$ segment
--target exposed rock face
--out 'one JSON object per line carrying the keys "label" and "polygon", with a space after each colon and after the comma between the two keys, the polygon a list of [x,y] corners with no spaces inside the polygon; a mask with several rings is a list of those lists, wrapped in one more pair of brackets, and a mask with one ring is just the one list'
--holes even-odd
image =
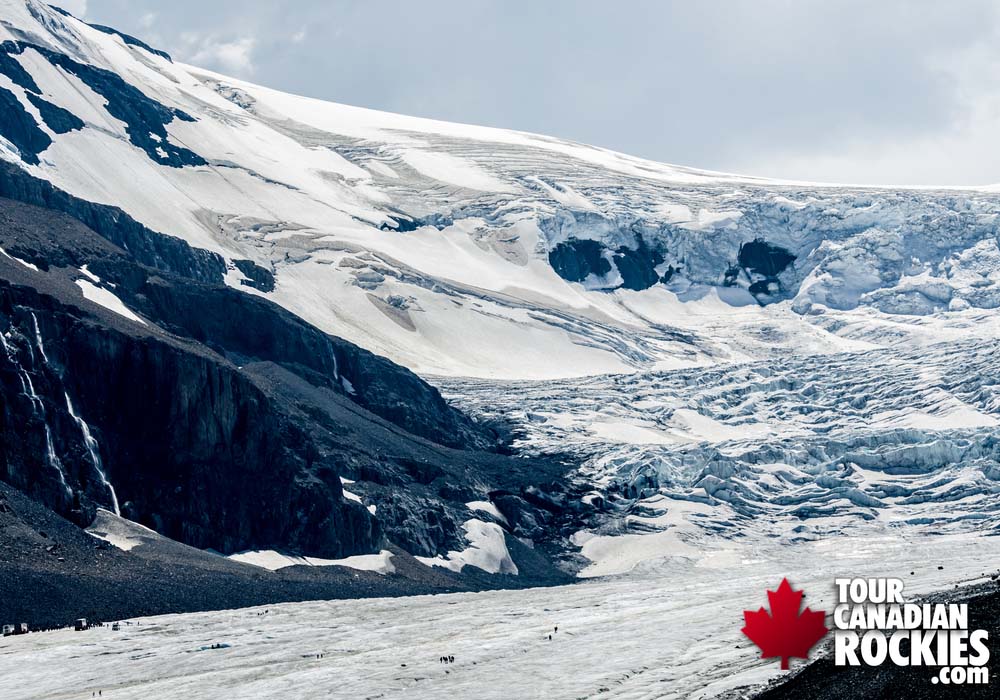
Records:
{"label": "exposed rock face", "polygon": [[762,237],[741,245],[738,256],[738,263],[750,280],[748,291],[759,299],[777,294],[781,288],[778,276],[790,265],[795,261],[795,256],[786,249],[767,242]]}
{"label": "exposed rock face", "polygon": [[[5,340],[0,357],[0,457],[3,479],[80,525],[88,524],[97,507],[115,510],[185,544],[227,552],[268,547],[333,558],[374,551],[389,541],[426,557],[464,547],[461,524],[470,517],[464,502],[480,499],[495,488],[519,489],[559,465],[533,464],[484,451],[498,447],[497,435],[448,405],[437,391],[404,368],[320,331],[262,297],[198,280],[212,259],[178,241],[161,246],[156,234],[123,217],[124,235],[108,212],[53,191],[51,197],[104,223],[110,240],[132,235],[145,252],[164,250],[157,271],[68,216],[0,198],[0,335]],[[79,293],[83,287],[109,294],[121,308],[89,303]],[[345,496],[341,478],[359,481]],[[21,193],[39,192],[24,180]],[[193,278],[169,270],[191,271]]]}
{"label": "exposed rock face", "polygon": [[670,266],[660,272],[664,259],[663,254],[649,248],[641,236],[637,236],[635,247],[621,246],[611,251],[598,241],[573,239],[557,244],[549,254],[549,262],[560,276],[569,281],[583,282],[592,276],[596,286],[607,288],[623,288],[638,291],[644,290],[662,281],[667,282],[676,270]]}
{"label": "exposed rock face", "polygon": [[25,97],[35,106],[46,125],[57,134],[61,134],[82,129],[84,125],[83,121],[69,111],[55,105],[34,93],[28,92]]}
{"label": "exposed rock face", "polygon": [[795,256],[782,247],[771,244],[763,239],[758,238],[741,246],[738,256],[739,265],[749,272],[771,278],[776,277],[790,264],[795,261]]}
{"label": "exposed rock face", "polygon": [[[553,268],[562,278],[572,282],[582,282],[596,288],[611,289],[622,288],[637,291],[645,290],[659,283],[668,283],[675,274],[683,269],[682,265],[667,264],[663,252],[649,246],[641,234],[630,232],[631,244],[611,249],[602,241],[586,239],[571,239],[556,244],[549,253],[548,258]],[[723,285],[734,286],[741,282],[761,303],[765,303],[781,291],[779,275],[795,261],[796,256],[786,249],[759,237],[740,245],[736,263],[729,266],[722,275]]]}
{"label": "exposed rock face", "polygon": [[387,218],[391,221],[391,225],[387,223],[383,223],[380,227],[381,230],[393,230],[400,233],[410,232],[418,229],[424,223],[408,217],[390,215]]}
{"label": "exposed rock face", "polygon": [[[0,619],[26,621],[33,627],[67,624],[79,616],[95,621],[190,611],[245,607],[301,600],[392,596],[476,590],[499,586],[522,587],[567,583],[569,577],[553,569],[535,552],[511,538],[509,546],[520,571],[519,576],[489,576],[467,566],[460,576],[444,568],[424,566],[396,547],[390,547],[395,572],[389,575],[337,566],[310,567],[296,566],[270,571],[188,547],[150,533],[142,534],[142,544],[125,551],[92,536],[0,480],[0,529],[3,553],[0,574]],[[101,520],[115,519],[107,514],[101,514]]]}
{"label": "exposed rock face", "polygon": [[0,114],[2,118],[0,122],[0,135],[15,145],[25,161],[30,164],[39,164],[38,154],[48,148],[51,144],[51,139],[36,123],[34,119],[24,108],[11,91],[0,88]]}
{"label": "exposed rock face", "polygon": [[[175,167],[207,164],[202,157],[188,149],[171,142],[165,126],[175,119],[194,121],[193,117],[180,110],[169,108],[150,98],[115,73],[87,64],[76,61],[66,55],[32,43],[5,41],[0,46],[0,50],[9,56],[0,64],[0,71],[12,73],[19,80],[17,84],[29,91],[38,94],[38,87],[20,67],[12,69],[12,57],[29,50],[39,53],[52,65],[73,75],[106,100],[106,108],[109,114],[127,125],[127,132],[131,142],[159,164]],[[37,156],[52,143],[46,135],[47,144],[37,139],[23,143],[29,148],[25,151],[18,145],[22,158],[29,162],[38,163]]]}
{"label": "exposed rock face", "polygon": [[[0,87],[0,134],[16,147],[24,161],[31,164],[39,164],[38,154],[46,150],[52,143],[50,136],[38,125],[33,117],[10,90]],[[59,135],[84,127],[83,121],[68,111],[42,98],[38,87],[33,79],[13,57],[14,47],[9,41],[0,46],[0,72],[9,78],[14,84],[24,88],[27,98],[38,111],[46,126]]]}
{"label": "exposed rock face", "polygon": [[558,274],[566,280],[576,282],[583,282],[589,275],[603,276],[611,271],[611,265],[603,255],[603,247],[598,241],[573,239],[556,245],[549,254],[549,262]]}
{"label": "exposed rock face", "polygon": [[[379,541],[378,525],[363,508],[341,501],[342,489],[335,470],[320,479],[311,470],[317,457],[307,435],[273,407],[251,380],[229,364],[151,336],[139,337],[102,326],[47,296],[0,281],[0,321],[7,331],[12,355],[25,361],[16,364],[31,380],[39,399],[35,402],[18,390],[20,378],[9,361],[4,369],[4,424],[6,480],[84,523],[95,506],[114,508],[109,488],[118,492],[123,515],[153,525],[160,533],[195,546],[229,552],[259,546],[293,546],[334,556],[370,551]],[[84,434],[69,413],[69,401],[95,438],[101,467],[90,454]],[[50,434],[61,469],[47,459],[42,435]],[[31,330],[35,317],[43,344],[32,346]],[[14,445],[19,454],[7,454]]]}
{"label": "exposed rock face", "polygon": [[622,286],[627,289],[639,291],[649,288],[661,280],[661,276],[657,271],[657,267],[663,263],[663,257],[658,252],[649,250],[640,236],[638,246],[635,250],[625,247],[620,247],[612,257],[622,279]]}
{"label": "exposed rock face", "polygon": [[[492,437],[462,414],[449,407],[435,389],[404,368],[344,341],[325,334],[267,300],[241,293],[226,287],[191,284],[177,285],[162,277],[143,275],[122,278],[120,293],[135,303],[133,307],[161,321],[173,332],[207,344],[238,360],[250,359],[274,362],[307,377],[309,381],[347,396],[374,413],[414,434],[447,446],[484,448],[493,445]],[[98,274],[109,270],[98,263],[94,268]]]}
{"label": "exposed rock face", "polygon": [[273,273],[249,260],[234,260],[233,264],[246,278],[240,281],[244,286],[249,286],[266,293],[274,290],[275,286],[275,281]]}

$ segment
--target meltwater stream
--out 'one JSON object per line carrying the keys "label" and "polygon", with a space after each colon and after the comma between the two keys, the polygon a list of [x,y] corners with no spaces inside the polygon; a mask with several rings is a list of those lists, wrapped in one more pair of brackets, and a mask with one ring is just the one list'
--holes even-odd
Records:
{"label": "meltwater stream", "polygon": [[76,412],[68,393],[64,393],[68,411],[81,430],[85,445],[96,473],[108,491],[112,502],[112,508],[115,515],[120,515],[119,502],[114,488],[108,479],[101,462],[98,443],[92,435],[88,425]]}

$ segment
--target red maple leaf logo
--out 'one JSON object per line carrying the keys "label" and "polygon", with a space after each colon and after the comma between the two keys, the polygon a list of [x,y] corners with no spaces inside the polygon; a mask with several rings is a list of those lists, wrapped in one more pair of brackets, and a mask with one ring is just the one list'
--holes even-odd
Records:
{"label": "red maple leaf logo", "polygon": [[812,610],[808,607],[799,614],[803,591],[793,591],[787,579],[783,579],[777,590],[767,592],[771,611],[770,615],[763,607],[756,611],[744,611],[745,627],[741,631],[762,650],[761,658],[781,657],[781,670],[789,669],[789,657],[807,659],[809,650],[829,631],[825,624],[825,612]]}

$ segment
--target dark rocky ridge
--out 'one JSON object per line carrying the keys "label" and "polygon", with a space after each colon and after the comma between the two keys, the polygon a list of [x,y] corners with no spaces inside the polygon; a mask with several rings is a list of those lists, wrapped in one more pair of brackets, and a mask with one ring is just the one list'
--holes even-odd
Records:
{"label": "dark rocky ridge", "polygon": [[[0,161],[0,196],[51,210],[68,214],[107,240],[125,250],[137,263],[206,283],[222,284],[227,267],[221,256],[205,250],[194,248],[181,239],[151,230],[133,219],[118,207],[97,204],[72,196],[43,180],[33,177],[18,166],[6,161]],[[37,262],[45,269],[47,262],[41,259]]]}
{"label": "dark rocky ridge", "polygon": [[172,58],[167,52],[151,47],[148,44],[133,36],[126,34],[108,26],[88,23],[89,26],[103,33],[120,37],[126,44],[144,49],[150,53],[172,62]]}
{"label": "dark rocky ridge", "polygon": [[342,394],[376,414],[414,434],[440,444],[454,447],[487,449],[496,445],[494,436],[445,403],[437,391],[404,368],[340,339],[323,333],[266,299],[241,293],[228,287],[194,283],[178,284],[164,275],[150,275],[134,269],[127,276],[121,273],[120,264],[106,261],[93,262],[93,270],[116,284],[118,294],[133,308],[173,333],[205,344],[237,362],[260,361],[274,362],[308,378],[310,382]]}
{"label": "dark rocky ridge", "polygon": [[[314,457],[307,434],[281,413],[273,410],[260,388],[228,362],[153,334],[131,333],[103,325],[35,289],[0,280],[0,317],[13,358],[4,366],[0,454],[5,465],[5,480],[82,524],[88,523],[95,506],[114,507],[110,492],[98,470],[102,469],[121,499],[123,514],[181,542],[226,552],[256,547],[290,547],[336,557],[374,550],[381,537],[376,523],[363,508],[344,502],[336,469],[323,480],[310,472]],[[101,465],[97,466],[80,428],[70,414],[66,395],[97,440]],[[19,382],[27,375],[39,399],[31,402]],[[47,455],[45,431],[49,432],[61,469]],[[45,349],[45,358],[31,334],[36,318]]]}
{"label": "dark rocky ridge", "polygon": [[4,88],[0,88],[0,134],[17,148],[23,160],[30,164],[39,164],[38,154],[47,149],[53,141],[38,125],[12,92]]}
{"label": "dark rocky ridge", "polygon": [[[75,76],[106,100],[105,108],[111,116],[125,123],[130,142],[145,152],[150,159],[162,165],[177,167],[207,164],[202,157],[186,148],[172,143],[165,126],[175,119],[194,121],[193,117],[180,110],[169,108],[148,97],[115,73],[76,61],[66,55],[35,44],[9,40],[0,44],[0,52],[8,55],[0,64],[0,70],[26,91],[40,95],[39,87],[13,58],[27,50],[36,51],[54,66]],[[25,162],[38,164],[37,156],[51,144],[51,140],[41,132],[49,142],[45,143],[36,139],[22,140],[18,147]],[[9,138],[5,122],[0,122],[4,135]],[[5,113],[13,113],[12,104],[5,106]],[[21,130],[13,130],[13,134],[18,137]]]}
{"label": "dark rocky ridge", "polygon": [[28,99],[39,111],[40,115],[47,126],[57,134],[61,134],[82,129],[85,123],[69,111],[55,105],[34,93],[25,93]]}

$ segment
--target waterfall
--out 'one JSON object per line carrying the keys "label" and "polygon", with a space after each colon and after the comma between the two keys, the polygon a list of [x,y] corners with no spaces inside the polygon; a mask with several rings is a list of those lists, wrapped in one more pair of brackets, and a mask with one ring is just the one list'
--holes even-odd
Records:
{"label": "waterfall", "polygon": [[[30,376],[14,355],[3,334],[0,332],[0,342],[8,358],[17,368],[23,392],[31,400],[33,413],[42,417],[46,440],[46,463],[57,472],[61,484],[68,495],[72,496],[73,492],[68,484],[63,465],[55,450],[50,427],[47,422],[44,405],[40,397],[36,392]],[[44,359],[45,355],[37,322],[35,319],[35,331],[39,348]]]}
{"label": "waterfall", "polygon": [[57,471],[61,483],[69,496],[73,493],[66,480],[63,466],[54,448],[51,431],[49,425],[45,422],[46,449],[47,453],[46,455],[48,464]]}
{"label": "waterfall", "polygon": [[4,334],[0,333],[0,342],[6,354],[9,361],[16,365],[23,393],[31,399],[33,407],[33,411],[36,413],[40,412],[44,413],[44,407],[40,398],[35,391],[30,377],[26,371],[17,360],[5,338]]}
{"label": "waterfall", "polygon": [[48,359],[44,347],[37,319],[33,311],[31,315],[33,319],[36,343],[44,362],[48,365]]}
{"label": "waterfall", "polygon": [[98,450],[98,443],[91,433],[88,424],[77,414],[69,397],[68,393],[64,393],[67,405],[68,411],[78,425],[80,429],[91,460],[96,472],[111,496],[113,511],[116,515],[120,515],[120,511],[118,499],[114,488],[107,478],[106,474],[103,470]]}
{"label": "waterfall", "polygon": [[23,368],[19,366],[19,374],[25,393],[29,396],[36,411],[44,416],[44,406],[40,398],[35,391],[30,375]]}

